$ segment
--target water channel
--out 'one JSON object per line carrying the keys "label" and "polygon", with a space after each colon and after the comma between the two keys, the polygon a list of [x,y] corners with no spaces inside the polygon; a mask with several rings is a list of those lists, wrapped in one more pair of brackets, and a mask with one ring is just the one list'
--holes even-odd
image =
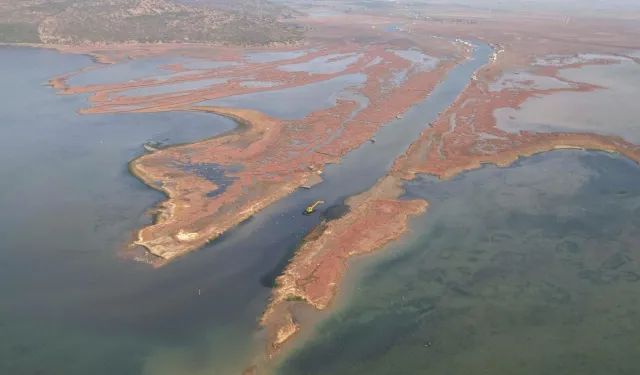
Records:
{"label": "water channel", "polygon": [[0,74],[3,82],[0,121],[0,171],[3,194],[0,198],[0,268],[0,373],[15,374],[58,373],[67,375],[102,374],[223,374],[240,372],[262,341],[256,321],[266,306],[273,278],[280,272],[305,233],[319,222],[318,216],[302,217],[300,208],[317,199],[324,199],[328,208],[373,185],[429,123],[463,91],[474,71],[487,62],[492,50],[481,43],[474,50],[474,58],[456,66],[425,101],[411,108],[403,117],[379,129],[375,144],[367,143],[347,155],[341,163],[325,168],[324,182],[309,190],[301,190],[264,210],[209,245],[156,271],[115,256],[134,230],[152,220],[144,212],[163,198],[159,193],[148,188],[127,173],[126,163],[142,152],[141,144],[149,141],[184,142],[211,136],[231,128],[227,119],[202,114],[170,113],[135,115],[77,115],[74,111],[87,105],[85,96],[56,96],[54,90],[41,84],[48,78],[92,64],[90,58],[37,49],[1,48],[0,59],[10,63]]}

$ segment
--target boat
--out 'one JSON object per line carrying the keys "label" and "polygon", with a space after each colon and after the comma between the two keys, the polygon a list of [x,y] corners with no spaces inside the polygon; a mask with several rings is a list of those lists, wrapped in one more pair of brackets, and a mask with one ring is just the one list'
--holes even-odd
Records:
{"label": "boat", "polygon": [[325,203],[324,201],[320,200],[318,200],[313,204],[307,207],[303,212],[304,215],[309,215],[313,214],[316,210],[314,209],[319,205]]}

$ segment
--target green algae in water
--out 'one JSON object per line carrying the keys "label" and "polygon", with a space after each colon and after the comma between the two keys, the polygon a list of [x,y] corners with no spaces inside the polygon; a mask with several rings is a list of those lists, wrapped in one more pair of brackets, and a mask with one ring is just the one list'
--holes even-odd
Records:
{"label": "green algae in water", "polygon": [[622,201],[609,192],[640,184],[640,166],[626,159],[601,153],[570,150],[538,155],[505,169],[487,167],[444,181],[424,177],[407,185],[408,197],[428,199],[431,204],[426,214],[412,221],[412,233],[404,243],[380,255],[365,260],[356,279],[358,290],[341,297],[346,302],[319,324],[312,338],[301,344],[279,368],[279,374],[521,374],[632,374],[640,367],[640,247],[640,194],[630,194]]}

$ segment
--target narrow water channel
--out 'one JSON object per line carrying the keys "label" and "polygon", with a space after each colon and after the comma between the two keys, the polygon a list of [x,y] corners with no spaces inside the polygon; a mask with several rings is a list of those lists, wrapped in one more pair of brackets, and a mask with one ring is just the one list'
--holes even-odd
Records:
{"label": "narrow water channel", "polygon": [[[126,162],[141,152],[140,145],[146,141],[161,141],[165,137],[155,127],[162,122],[167,133],[176,132],[186,123],[203,117],[176,114],[128,116],[79,116],[74,111],[86,105],[84,98],[56,96],[52,89],[41,86],[45,79],[91,62],[86,57],[63,55],[50,51],[1,50],[7,61],[29,60],[30,64],[14,64],[3,78],[22,77],[21,96],[11,92],[13,85],[3,85],[1,95],[17,110],[5,111],[0,132],[4,148],[2,189],[15,194],[0,196],[0,222],[6,223],[0,253],[0,337],[0,374],[59,373],[67,375],[151,374],[155,375],[239,373],[260,340],[257,322],[270,296],[269,282],[280,272],[304,234],[319,223],[319,216],[302,216],[301,211],[308,203],[322,198],[328,208],[373,185],[428,125],[461,94],[475,70],[487,63],[492,50],[487,45],[477,44],[473,58],[454,68],[425,101],[411,108],[403,117],[379,129],[375,144],[366,143],[346,156],[341,163],[325,168],[324,182],[309,190],[301,190],[278,202],[198,251],[155,271],[116,257],[117,248],[128,239],[129,232],[151,220],[143,213],[162,197],[126,173]],[[213,132],[226,129],[226,122],[212,119]],[[73,142],[82,142],[83,147],[74,147]]]}
{"label": "narrow water channel", "polygon": [[385,375],[390,374],[519,374],[523,375],[632,374],[639,368],[638,345],[640,338],[640,299],[637,292],[640,281],[640,248],[640,165],[619,155],[579,150],[558,150],[524,159],[507,168],[488,166],[445,180],[426,175],[406,184],[406,199],[427,199],[430,203],[427,213],[411,219],[409,234],[371,256],[353,259],[336,306],[316,326],[309,340],[301,341],[280,367],[277,374]]}

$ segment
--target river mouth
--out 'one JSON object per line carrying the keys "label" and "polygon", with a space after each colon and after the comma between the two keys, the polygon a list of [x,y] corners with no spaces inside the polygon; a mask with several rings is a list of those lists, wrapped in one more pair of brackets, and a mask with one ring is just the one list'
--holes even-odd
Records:
{"label": "river mouth", "polygon": [[636,259],[640,256],[635,245],[640,238],[640,165],[618,155],[574,150],[541,154],[521,161],[508,168],[484,167],[443,182],[427,175],[405,184],[407,199],[424,199],[431,202],[427,214],[412,219],[408,236],[380,253],[351,263],[348,282],[340,296],[339,306],[319,323],[310,338],[293,351],[278,370],[278,374],[428,374],[475,373],[478,368],[486,369],[487,373],[553,374],[607,373],[611,367],[632,373],[640,364],[637,357],[638,323],[634,318],[640,309],[636,293],[640,272]]}
{"label": "river mouth", "polygon": [[[211,244],[156,271],[113,255],[116,250],[129,241],[134,230],[150,223],[152,218],[144,213],[163,198],[161,193],[149,189],[127,172],[127,162],[141,154],[145,143],[180,143],[208,137],[230,129],[226,119],[203,113],[171,113],[80,116],[74,112],[87,104],[84,97],[54,95],[53,89],[40,85],[48,79],[92,64],[88,57],[34,49],[0,49],[4,61],[16,62],[10,75],[21,78],[20,91],[1,94],[14,100],[3,102],[2,121],[2,154],[3,166],[3,191],[10,193],[0,197],[0,233],[3,239],[1,283],[3,301],[0,305],[0,331],[7,344],[1,348],[0,372],[15,374],[53,371],[66,374],[174,374],[184,372],[240,373],[250,356],[261,348],[261,332],[256,322],[267,304],[272,289],[261,284],[261,278],[279,264],[322,219],[321,215],[303,216],[302,209],[317,200],[326,200],[326,208],[338,205],[348,196],[361,192],[375,183],[425,127],[462,92],[474,71],[487,62],[491,49],[480,44],[475,52],[477,58],[456,66],[426,101],[411,108],[403,117],[385,126],[375,135],[375,143],[368,142],[343,158],[342,163],[328,166],[323,173],[324,181],[310,189],[302,189],[266,209]],[[190,137],[184,138],[184,123],[198,124]],[[112,78],[100,77],[102,83]]]}

